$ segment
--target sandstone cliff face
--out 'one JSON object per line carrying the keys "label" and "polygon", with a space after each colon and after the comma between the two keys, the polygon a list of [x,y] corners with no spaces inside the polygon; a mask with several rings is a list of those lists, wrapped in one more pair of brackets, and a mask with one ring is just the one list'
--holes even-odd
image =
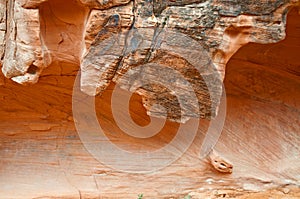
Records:
{"label": "sandstone cliff face", "polygon": [[[189,193],[194,198],[242,197],[247,191],[262,191],[274,188],[276,189],[253,197],[299,197],[300,144],[299,135],[300,124],[299,37],[299,16],[298,1],[225,1],[221,0],[153,1],[123,1],[69,0],[65,1],[53,0],[0,0],[0,49],[2,72],[0,79],[0,120],[0,188],[2,198],[34,198],[40,197],[85,198],[110,197],[135,198],[139,192],[150,198],[179,197]],[[154,173],[141,175],[117,171],[98,162],[82,144],[73,121],[72,98],[75,77],[80,68],[80,89],[87,94],[95,97],[96,111],[99,123],[110,140],[125,150],[150,152],[168,144],[175,136],[180,122],[187,122],[189,118],[215,118],[220,101],[223,79],[227,94],[227,112],[224,129],[215,149],[234,166],[232,175],[217,173],[206,159],[199,159],[199,151],[210,123],[208,120],[201,120],[198,132],[187,152],[171,165]],[[126,135],[116,123],[110,101],[116,85],[123,89],[121,96],[128,96],[128,91],[137,93],[129,101],[130,115],[137,124],[145,126],[151,122],[149,116],[169,118],[162,130],[155,136],[139,139]]]}
{"label": "sandstone cliff face", "polygon": [[[2,70],[5,76],[21,84],[36,83],[42,71],[56,59],[62,59],[71,61],[81,60],[81,90],[90,95],[95,95],[103,92],[111,82],[116,82],[121,87],[130,91],[134,91],[143,96],[143,103],[149,114],[160,117],[167,111],[168,118],[174,121],[184,122],[193,117],[209,118],[216,115],[217,108],[222,90],[222,82],[227,61],[241,46],[249,42],[264,43],[272,43],[282,40],[285,35],[285,20],[287,11],[290,6],[297,4],[297,0],[285,1],[264,1],[259,4],[251,1],[186,1],[179,2],[109,1],[105,2],[91,1],[75,1],[61,2],[57,0],[45,1],[22,1],[2,1],[2,8],[8,12],[3,12],[3,44],[1,50],[3,66]],[[173,97],[170,90],[162,91],[161,87],[153,86],[154,80],[146,82],[142,80],[147,76],[151,78],[157,74],[158,69],[164,78],[158,80],[164,85],[168,84],[170,88],[176,87],[176,95],[189,102],[189,106],[178,108],[181,103]],[[169,74],[174,70],[179,71],[192,86],[190,89],[164,74]],[[187,97],[191,89],[196,91],[196,97],[201,103],[197,103]],[[153,103],[169,108],[165,110],[158,107],[154,108]],[[135,84],[140,84],[137,90],[133,88]],[[163,65],[155,70],[154,65]],[[145,72],[141,72],[146,67]]]}

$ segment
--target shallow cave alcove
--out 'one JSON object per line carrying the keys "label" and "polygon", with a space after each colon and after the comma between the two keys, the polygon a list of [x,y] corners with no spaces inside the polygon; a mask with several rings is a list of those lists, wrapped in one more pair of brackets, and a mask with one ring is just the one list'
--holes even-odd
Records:
{"label": "shallow cave alcove", "polygon": [[[209,160],[199,158],[199,150],[210,122],[209,120],[201,120],[197,134],[188,150],[175,162],[153,173],[140,174],[118,171],[98,161],[82,143],[76,128],[72,107],[72,96],[76,77],[78,73],[83,42],[83,29],[90,9],[77,2],[69,0],[69,7],[63,6],[62,0],[44,1],[40,6],[41,37],[48,50],[52,63],[40,73],[38,83],[31,85],[20,85],[0,74],[0,198],[116,198],[137,198],[140,193],[146,198],[182,198],[188,194],[193,198],[217,198],[224,197],[237,198],[300,197],[300,88],[300,17],[298,8],[291,9],[287,15],[286,38],[278,43],[266,44],[249,43],[242,47],[232,56],[227,64],[224,82],[227,100],[227,114],[222,133],[214,149],[233,165],[233,174],[219,173],[211,166]],[[111,96],[115,86],[112,82],[104,93],[95,97],[95,106],[99,124],[113,144],[126,151],[138,151],[149,152],[166,145],[175,137],[180,124],[168,121],[157,135],[147,138],[140,139],[127,135],[116,125],[111,108]],[[133,93],[129,105],[131,118],[139,125],[146,126],[151,122],[143,105],[141,96]],[[34,75],[39,71],[35,65],[26,72]],[[130,92],[123,91],[124,96]],[[56,6],[60,8],[53,12]]]}

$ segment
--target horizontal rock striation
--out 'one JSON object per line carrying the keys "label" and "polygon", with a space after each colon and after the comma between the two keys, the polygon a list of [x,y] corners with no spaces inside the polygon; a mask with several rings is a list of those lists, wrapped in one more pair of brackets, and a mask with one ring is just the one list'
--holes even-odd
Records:
{"label": "horizontal rock striation", "polygon": [[[294,1],[152,1],[99,1],[52,0],[10,1],[0,0],[0,42],[1,66],[4,74],[0,74],[0,198],[134,198],[143,193],[145,198],[182,198],[188,194],[193,198],[299,198],[300,108],[299,54],[300,50],[300,19],[298,2]],[[135,174],[118,171],[96,160],[89,152],[80,138],[76,126],[80,121],[73,117],[72,101],[73,89],[77,87],[91,96],[95,95],[95,115],[109,141],[123,150],[135,153],[149,153],[166,146],[176,137],[178,129],[182,124],[173,121],[185,122],[190,117],[211,117],[219,102],[223,82],[227,95],[227,113],[221,135],[208,159],[199,159],[199,150],[211,121],[201,119],[197,134],[187,151],[177,160],[163,169],[148,174]],[[165,126],[156,135],[140,139],[125,133],[116,123],[111,106],[115,86],[121,86],[121,96],[131,96],[129,103],[129,113],[135,123],[143,128],[152,121],[151,114]],[[114,164],[126,165],[127,156]],[[82,85],[74,84],[77,74]],[[86,103],[89,96],[81,93],[84,97],[81,102]],[[89,120],[89,115],[83,115],[84,119]],[[168,117],[171,121],[159,118]]]}

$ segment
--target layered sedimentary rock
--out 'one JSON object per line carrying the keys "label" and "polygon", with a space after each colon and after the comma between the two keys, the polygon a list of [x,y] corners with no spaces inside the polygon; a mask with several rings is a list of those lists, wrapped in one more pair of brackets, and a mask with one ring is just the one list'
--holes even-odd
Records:
{"label": "layered sedimentary rock", "polygon": [[[0,30],[2,69],[5,76],[0,75],[0,198],[135,198],[142,192],[146,198],[182,198],[188,194],[194,198],[261,198],[265,197],[290,198],[299,198],[300,141],[299,136],[300,123],[299,40],[299,8],[291,8],[299,3],[295,1],[244,1],[130,1],[61,1],[57,0],[37,1],[1,1],[0,6],[4,11],[0,13]],[[130,100],[130,115],[137,124],[144,126],[150,123],[149,115],[160,117],[166,114],[172,120],[183,122],[192,117],[209,117],[213,115],[209,106],[217,107],[221,91],[220,83],[223,78],[227,94],[227,114],[224,128],[215,149],[220,154],[211,157],[215,167],[221,166],[223,160],[228,160],[230,172],[218,173],[210,164],[210,159],[199,159],[199,150],[211,121],[201,120],[198,132],[190,147],[180,158],[161,170],[145,174],[135,174],[118,171],[96,160],[84,146],[78,134],[73,116],[72,99],[75,77],[81,68],[81,90],[90,95],[100,94],[95,97],[95,107],[99,123],[112,143],[126,151],[135,152],[151,152],[169,144],[175,136],[180,124],[169,120],[156,136],[140,139],[127,135],[117,125],[111,109],[111,98],[116,83],[123,88],[124,96],[131,95],[125,90],[134,91],[142,96],[134,94]],[[194,91],[199,104],[189,98],[190,85]],[[208,95],[208,85],[212,85],[212,97]],[[183,76],[185,81],[178,79],[178,89],[174,80]],[[146,84],[145,80],[155,80],[153,84]],[[190,102],[180,108],[180,102]],[[176,100],[176,94],[184,100]],[[118,160],[117,164],[128,164]],[[164,106],[167,112],[162,111]]]}
{"label": "layered sedimentary rock", "polygon": [[[101,94],[111,82],[117,83],[120,87],[137,93],[143,96],[143,103],[149,114],[159,117],[164,117],[166,112],[168,118],[174,121],[184,122],[193,117],[209,118],[215,116],[222,91],[222,81],[224,77],[225,65],[231,56],[243,45],[249,42],[264,43],[274,43],[284,38],[286,12],[290,6],[297,4],[297,0],[285,1],[264,1],[259,3],[250,1],[119,1],[77,1],[61,2],[56,0],[46,1],[2,1],[2,8],[8,11],[3,13],[3,30],[2,43],[3,65],[2,70],[5,76],[21,84],[36,83],[43,70],[52,63],[54,59],[60,58],[71,61],[81,59],[81,90],[90,95]],[[157,71],[161,71],[163,78],[159,76],[160,86],[151,78],[156,77]],[[68,18],[68,13],[77,13],[76,18]],[[191,92],[196,94],[196,100],[189,98]],[[177,70],[183,77],[174,77]],[[166,90],[161,90],[162,85],[170,88]],[[185,83],[181,82],[177,79],[184,79]],[[58,51],[63,54],[57,56]],[[160,108],[167,106],[167,110]],[[49,30],[49,26],[55,26]]]}
{"label": "layered sedimentary rock", "polygon": [[[294,2],[263,2],[258,8],[255,3],[249,2],[216,1],[176,2],[152,2],[136,1],[131,4],[119,7],[110,12],[104,11],[92,11],[86,28],[87,53],[83,56],[81,81],[82,90],[92,95],[103,92],[111,81],[117,82],[123,89],[132,90],[133,85],[139,84],[138,93],[145,97],[143,102],[150,115],[163,116],[164,109],[153,108],[153,104],[158,104],[167,107],[168,119],[183,122],[192,117],[200,117],[207,118],[215,115],[222,89],[221,82],[224,76],[225,64],[235,51],[247,42],[268,43],[276,42],[284,38],[285,10]],[[172,96],[172,91],[163,89],[159,86],[152,86],[153,82],[145,80],[147,76],[153,79],[160,70],[164,80],[160,79],[161,83],[172,88],[180,85],[176,92],[176,97]],[[181,79],[174,74],[173,70],[179,71],[184,77],[192,85],[190,89],[182,83],[177,82],[173,79]],[[147,70],[142,75],[141,72],[147,63],[153,63],[150,68],[155,68],[155,65],[163,65],[162,68]],[[190,90],[196,93],[199,104],[193,100],[183,96],[191,96]],[[100,37],[108,26],[113,30]],[[189,104],[185,106],[180,103],[180,96]],[[112,44],[106,52],[102,51],[105,46]],[[124,75],[130,68],[133,73]],[[95,56],[99,57],[97,61],[93,60]],[[102,79],[101,84],[95,79]],[[110,20],[115,20],[112,25]],[[103,20],[103,16],[108,19]]]}

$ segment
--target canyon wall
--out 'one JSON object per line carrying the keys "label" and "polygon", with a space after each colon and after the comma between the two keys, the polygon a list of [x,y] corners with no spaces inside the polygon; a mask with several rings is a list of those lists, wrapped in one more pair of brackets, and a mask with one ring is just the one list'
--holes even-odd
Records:
{"label": "canyon wall", "polygon": [[[299,132],[300,128],[300,58],[300,29],[299,2],[295,0],[268,0],[252,1],[226,0],[143,1],[49,0],[0,0],[0,53],[1,57],[0,92],[1,103],[0,110],[0,198],[135,198],[142,192],[146,198],[179,198],[189,194],[194,198],[208,198],[229,197],[233,198],[262,197],[299,198],[300,142]],[[136,169],[141,167],[138,162],[115,161],[111,153],[112,162],[107,165],[92,154],[90,148],[94,143],[82,143],[88,131],[96,131],[92,123],[81,124],[91,116],[85,114],[90,107],[94,108],[97,121],[110,141],[125,151],[149,153],[167,145],[175,139],[180,128],[200,118],[195,134],[186,131],[181,140],[193,138],[188,149],[182,149],[182,155],[165,167],[151,173],[141,174],[117,170],[111,165],[127,164]],[[122,101],[128,99],[129,114],[134,122],[143,127],[155,121],[164,127],[155,135],[143,137],[130,136],[121,128],[114,114],[114,91],[120,87],[118,98]],[[205,142],[210,126],[222,108],[220,104],[222,93],[226,90],[227,110],[221,132],[211,146],[218,155],[212,159],[199,157],[200,148]],[[233,166],[232,173],[220,173],[210,164],[218,159]],[[83,103],[82,107],[73,107],[79,100]],[[80,99],[74,97],[74,91],[80,92]],[[120,114],[121,122],[129,124]],[[86,132],[78,132],[81,125]],[[82,114],[75,118],[74,113]]]}

